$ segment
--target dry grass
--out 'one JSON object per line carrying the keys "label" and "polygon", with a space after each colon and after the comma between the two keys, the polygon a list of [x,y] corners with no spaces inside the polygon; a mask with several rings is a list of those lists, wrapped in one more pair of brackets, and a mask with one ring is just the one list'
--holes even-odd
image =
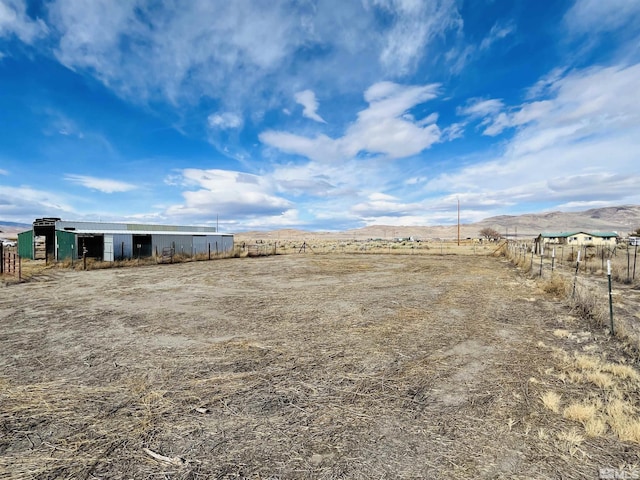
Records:
{"label": "dry grass", "polygon": [[544,281],[542,285],[542,289],[547,293],[556,297],[565,298],[568,294],[570,290],[570,285],[566,278],[560,275],[555,274],[549,279]]}
{"label": "dry grass", "polygon": [[544,406],[549,410],[555,413],[559,413],[560,409],[561,395],[560,395],[553,391],[547,391],[541,396],[541,400]]}
{"label": "dry grass", "polygon": [[[580,386],[580,390],[570,389],[572,399],[562,411],[564,419],[581,423],[587,437],[603,437],[610,431],[622,441],[640,443],[640,420],[637,414],[640,403],[637,393],[640,375],[636,369],[629,365],[605,361],[601,357],[576,353],[570,355],[561,349],[548,347],[559,363],[560,373],[556,376],[564,382],[568,380],[571,385]],[[547,409],[556,413],[560,412],[560,395],[553,391],[547,391],[542,397],[542,402]],[[595,386],[599,390],[592,390],[589,385]],[[560,338],[565,338],[564,335],[556,335]]]}
{"label": "dry grass", "polygon": [[[13,289],[3,336],[7,369],[0,379],[1,468],[24,472],[20,478],[322,478],[479,478],[550,477],[584,478],[603,462],[627,458],[626,445],[596,440],[610,430],[622,438],[634,438],[631,410],[611,421],[604,391],[580,395],[592,386],[588,375],[608,375],[613,383],[600,389],[617,389],[624,400],[631,393],[634,374],[599,357],[549,355],[547,343],[578,348],[568,323],[559,328],[556,318],[566,316],[565,308],[533,291],[537,301],[522,301],[522,278],[494,258],[480,258],[471,263],[456,257],[333,255],[265,257],[243,261],[187,263],[168,268],[151,268],[71,274],[50,285],[24,285]],[[573,404],[597,406],[591,419]],[[151,458],[145,448],[177,461],[173,463]],[[556,380],[558,372],[567,377],[562,385]]]}
{"label": "dry grass", "polygon": [[577,421],[583,424],[583,425],[590,421],[594,419],[598,410],[598,405],[581,403],[572,403],[563,410],[563,415],[566,419]]}

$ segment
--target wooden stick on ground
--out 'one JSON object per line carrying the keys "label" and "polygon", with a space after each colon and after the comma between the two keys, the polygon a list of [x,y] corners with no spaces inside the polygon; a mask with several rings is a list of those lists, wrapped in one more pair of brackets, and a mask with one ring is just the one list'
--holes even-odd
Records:
{"label": "wooden stick on ground", "polygon": [[181,465],[185,463],[185,460],[179,457],[168,457],[157,453],[147,448],[143,448],[143,451],[155,459],[164,462],[175,465]]}

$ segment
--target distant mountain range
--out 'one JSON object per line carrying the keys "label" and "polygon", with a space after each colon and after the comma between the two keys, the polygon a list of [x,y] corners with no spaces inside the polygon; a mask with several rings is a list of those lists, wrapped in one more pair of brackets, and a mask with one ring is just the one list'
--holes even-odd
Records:
{"label": "distant mountain range", "polygon": [[[577,212],[554,212],[517,215],[506,215],[491,217],[472,224],[460,224],[460,238],[469,238],[478,237],[480,230],[487,227],[492,228],[509,237],[533,237],[542,232],[566,232],[582,230],[589,231],[616,232],[623,237],[640,227],[640,205],[625,205],[619,206],[598,208]],[[316,238],[355,239],[367,239],[374,238],[389,239],[401,237],[405,238],[412,237],[420,239],[457,239],[457,225],[437,226],[396,226],[374,225],[341,232],[315,232],[291,229],[243,232],[236,234],[237,239],[291,240]],[[19,232],[29,229],[31,224],[0,221],[0,238],[15,238]]]}
{"label": "distant mountain range", "polygon": [[[487,227],[492,228],[509,237],[532,238],[543,232],[566,232],[583,230],[587,231],[616,232],[623,237],[640,226],[640,205],[626,205],[622,206],[596,208],[578,212],[553,212],[533,214],[495,216],[470,224],[461,224],[460,229],[461,239],[479,237],[479,231]],[[289,229],[266,232],[241,232],[235,235],[239,239],[264,239],[273,240],[325,238],[365,240],[372,238],[388,239],[401,237],[405,238],[412,237],[420,239],[457,239],[457,225],[437,226],[396,226],[374,225],[341,232],[313,232]]]}
{"label": "distant mountain range", "polygon": [[0,227],[11,227],[24,228],[24,227],[28,228],[32,225],[28,224],[20,223],[5,221],[0,220]]}
{"label": "distant mountain range", "polygon": [[29,229],[31,226],[30,224],[26,224],[6,221],[0,220],[0,238],[4,238],[13,239],[17,238],[18,233]]}

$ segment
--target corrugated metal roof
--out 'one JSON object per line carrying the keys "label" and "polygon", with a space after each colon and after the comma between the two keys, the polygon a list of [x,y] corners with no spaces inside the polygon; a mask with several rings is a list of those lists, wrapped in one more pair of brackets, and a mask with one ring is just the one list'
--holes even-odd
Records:
{"label": "corrugated metal roof", "polygon": [[210,233],[218,233],[215,227],[195,226],[173,225],[143,224],[134,224],[115,222],[97,222],[75,221],[67,221],[59,220],[54,223],[57,230],[64,230],[70,228],[74,228],[77,230],[93,230],[105,232],[120,231],[140,231],[163,232],[187,232]]}
{"label": "corrugated metal roof", "polygon": [[83,235],[97,234],[116,235],[157,235],[180,236],[233,236],[232,234],[228,234],[217,232],[186,231],[162,231],[140,230],[115,230],[93,229],[75,229],[73,230],[61,230],[69,233]]}

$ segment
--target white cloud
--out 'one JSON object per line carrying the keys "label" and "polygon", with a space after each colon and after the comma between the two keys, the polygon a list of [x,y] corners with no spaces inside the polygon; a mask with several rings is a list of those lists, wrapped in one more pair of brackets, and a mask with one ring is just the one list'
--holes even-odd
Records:
{"label": "white cloud", "polygon": [[468,116],[472,118],[481,118],[499,113],[504,107],[503,101],[499,99],[485,99],[473,98],[468,101],[466,106],[458,108],[457,111],[458,115]]}
{"label": "white cloud", "polygon": [[432,40],[450,30],[460,30],[462,26],[462,20],[457,9],[455,1],[447,0],[436,2],[429,2],[409,0],[372,0],[370,3],[382,9],[393,18],[392,25],[384,37],[384,47],[379,57],[382,63],[392,75],[400,76],[413,71],[416,65],[424,56],[424,50]]}
{"label": "white cloud", "polygon": [[317,122],[326,123],[324,119],[319,115],[318,116],[317,110],[319,105],[316,99],[314,91],[309,90],[304,90],[295,94],[295,99],[297,103],[303,106],[303,116],[311,119]]}
{"label": "white cloud", "polygon": [[579,0],[568,10],[565,16],[565,20],[571,29],[576,32],[592,34],[598,32],[614,31],[627,24],[634,24],[640,21],[640,3],[636,1],[622,0]]}
{"label": "white cloud", "polygon": [[[253,89],[259,89],[259,80],[274,72],[308,36],[308,30],[285,2],[261,5],[249,2],[229,2],[191,1],[176,9],[171,4],[151,5],[139,2],[112,2],[108,0],[97,0],[88,4],[80,0],[57,0],[49,5],[50,19],[60,37],[56,55],[61,62],[71,68],[87,69],[120,94],[130,98],[139,97],[143,100],[160,95],[174,102],[204,95],[222,99],[231,96],[231,104]],[[230,74],[241,67],[246,75],[229,82]],[[121,47],[123,43],[127,44],[126,52]]]}
{"label": "white cloud", "polygon": [[423,210],[421,205],[405,203],[393,196],[381,193],[373,193],[368,196],[367,201],[356,204],[349,210],[354,214],[367,218],[392,215],[401,217],[409,215],[414,212]]}
{"label": "white cloud", "polygon": [[491,45],[509,35],[515,31],[515,25],[512,23],[503,24],[499,22],[492,27],[488,36],[483,39],[480,45],[480,50],[485,50],[491,47]]}
{"label": "white cloud", "polygon": [[5,175],[5,176],[9,175],[9,172],[8,171],[4,169],[0,169],[0,175]]}
{"label": "white cloud", "polygon": [[185,169],[180,172],[184,185],[190,189],[183,192],[184,204],[170,206],[166,211],[167,215],[174,217],[211,218],[218,214],[228,217],[245,217],[278,216],[292,208],[292,203],[285,199],[276,195],[274,185],[268,178],[241,172],[213,169],[204,170],[200,169]]}
{"label": "white cloud", "polygon": [[259,137],[262,142],[285,152],[304,156],[316,161],[332,161],[355,157],[360,153],[382,154],[392,158],[401,158],[419,153],[441,140],[441,131],[435,123],[422,125],[420,121],[414,122],[404,116],[407,111],[416,106],[436,97],[439,85],[435,84],[420,86],[404,86],[389,82],[380,82],[370,87],[364,94],[365,99],[369,104],[368,108],[358,113],[358,120],[349,127],[344,136],[337,139],[333,139],[325,135],[309,138],[285,132],[271,131],[263,132]]}
{"label": "white cloud", "polygon": [[97,190],[105,193],[126,192],[138,188],[137,186],[132,184],[110,179],[98,178],[89,176],[70,174],[66,174],[65,179],[73,183],[78,184],[87,188]]}
{"label": "white cloud", "polygon": [[572,202],[610,202],[637,203],[640,199],[636,186],[640,184],[640,171],[637,167],[636,153],[640,147],[640,99],[635,93],[640,82],[640,64],[605,67],[595,67],[567,72],[563,75],[557,71],[543,79],[544,87],[536,90],[547,98],[535,98],[516,107],[506,107],[497,114],[499,105],[472,103],[469,114],[487,115],[490,122],[485,133],[492,134],[514,126],[517,130],[504,145],[504,152],[495,158],[480,160],[455,172],[442,174],[428,181],[425,188],[425,192],[458,191],[472,196],[467,201],[488,200],[504,207],[515,203],[536,205],[553,202],[563,205]]}
{"label": "white cloud", "polygon": [[26,186],[18,187],[14,187],[3,185],[0,189],[0,218],[10,221],[27,222],[31,222],[34,218],[45,216],[64,217],[74,215],[74,210],[61,195],[41,189],[36,189]]}
{"label": "white cloud", "polygon": [[242,118],[240,115],[230,112],[223,112],[221,113],[212,114],[208,116],[208,124],[210,128],[221,129],[241,129],[244,123]]}
{"label": "white cloud", "polygon": [[[461,29],[462,23],[455,1],[421,2],[402,0],[374,0],[361,3],[330,0],[318,4],[280,0],[269,2],[192,0],[177,8],[171,3],[150,4],[138,1],[118,2],[95,0],[88,4],[83,0],[54,0],[46,6],[56,58],[69,68],[89,72],[122,97],[141,102],[159,98],[178,104],[192,104],[203,98],[213,98],[219,101],[223,110],[240,111],[266,109],[283,102],[301,89],[300,84],[329,86],[340,93],[358,91],[382,74],[388,78],[410,72],[425,58],[425,50],[445,32]],[[327,53],[319,56],[307,55],[316,50]],[[389,18],[389,22],[380,22],[381,17]]]}
{"label": "white cloud", "polygon": [[29,44],[33,43],[37,38],[46,35],[48,31],[46,24],[40,19],[31,19],[26,12],[26,2],[23,0],[2,0],[0,3],[0,38],[16,35],[22,41]]}

